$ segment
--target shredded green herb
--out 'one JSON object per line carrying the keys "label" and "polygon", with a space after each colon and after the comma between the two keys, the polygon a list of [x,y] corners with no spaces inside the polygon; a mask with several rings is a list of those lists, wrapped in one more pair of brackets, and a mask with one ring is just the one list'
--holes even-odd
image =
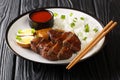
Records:
{"label": "shredded green herb", "polygon": [[54,13],[54,17],[57,17],[58,15],[58,13]]}
{"label": "shredded green herb", "polygon": [[80,17],[81,20],[84,20],[84,17]]}
{"label": "shredded green herb", "polygon": [[22,40],[20,36],[16,36],[16,39],[20,41]]}
{"label": "shredded green herb", "polygon": [[85,41],[87,38],[88,37],[84,37],[83,40]]}
{"label": "shredded green herb", "polygon": [[73,13],[70,13],[70,17],[74,16],[73,15]]}
{"label": "shredded green herb", "polygon": [[65,15],[61,15],[61,19],[65,19],[67,17]]}
{"label": "shredded green herb", "polygon": [[98,32],[98,29],[96,28],[93,29],[94,32]]}
{"label": "shredded green herb", "polygon": [[87,24],[83,27],[85,28],[85,32],[89,32],[89,25]]}
{"label": "shredded green herb", "polygon": [[75,23],[71,22],[73,23],[70,24],[71,28],[75,27]]}

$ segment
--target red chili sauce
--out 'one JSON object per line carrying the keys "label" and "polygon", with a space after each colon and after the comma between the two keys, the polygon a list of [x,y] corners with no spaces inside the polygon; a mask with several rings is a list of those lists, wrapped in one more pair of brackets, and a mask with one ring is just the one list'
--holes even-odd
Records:
{"label": "red chili sauce", "polygon": [[42,23],[46,22],[51,19],[52,16],[50,15],[52,14],[46,11],[38,11],[40,12],[36,12],[31,15],[31,19],[36,22],[44,22]]}

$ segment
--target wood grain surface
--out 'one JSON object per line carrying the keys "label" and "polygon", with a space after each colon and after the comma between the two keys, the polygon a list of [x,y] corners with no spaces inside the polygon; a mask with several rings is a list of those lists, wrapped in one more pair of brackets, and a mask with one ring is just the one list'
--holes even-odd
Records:
{"label": "wood grain surface", "polygon": [[106,40],[105,44],[101,50],[95,55],[86,60],[83,61],[79,63],[69,71],[65,69],[66,65],[54,65],[38,63],[27,60],[24,59],[18,56],[14,55],[14,52],[10,50],[5,40],[5,32],[8,27],[9,24],[17,17],[26,12],[37,8],[48,7],[66,7],[73,8],[84,11],[98,18],[104,25],[108,23],[112,18],[112,17],[120,15],[120,1],[118,0],[0,0],[0,80],[120,80],[120,29],[119,25],[111,32],[106,36]]}

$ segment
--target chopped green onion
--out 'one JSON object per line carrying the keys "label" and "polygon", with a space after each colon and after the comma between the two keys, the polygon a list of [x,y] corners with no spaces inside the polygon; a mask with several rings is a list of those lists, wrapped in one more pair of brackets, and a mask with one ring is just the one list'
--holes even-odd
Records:
{"label": "chopped green onion", "polygon": [[19,31],[18,29],[18,33],[21,34],[22,32],[21,28]]}
{"label": "chopped green onion", "polygon": [[54,13],[54,17],[57,17],[58,15],[58,13]]}
{"label": "chopped green onion", "polygon": [[70,17],[74,16],[73,15],[73,13],[70,13]]}
{"label": "chopped green onion", "polygon": [[80,17],[81,20],[84,20],[84,17]]}
{"label": "chopped green onion", "polygon": [[35,29],[31,29],[31,31],[34,35],[35,32]]}
{"label": "chopped green onion", "polygon": [[89,32],[89,25],[87,24],[83,27],[85,28],[85,32]]}
{"label": "chopped green onion", "polygon": [[75,25],[76,24],[72,22],[70,25],[72,29]]}
{"label": "chopped green onion", "polygon": [[61,15],[61,19],[65,19],[65,15]]}
{"label": "chopped green onion", "polygon": [[99,30],[96,28],[94,28],[93,31],[96,32]]}
{"label": "chopped green onion", "polygon": [[20,41],[22,40],[20,36],[16,36],[16,39]]}
{"label": "chopped green onion", "polygon": [[88,37],[84,37],[83,40],[85,41],[87,38]]}
{"label": "chopped green onion", "polygon": [[76,16],[73,20],[73,22],[76,22],[77,20]]}

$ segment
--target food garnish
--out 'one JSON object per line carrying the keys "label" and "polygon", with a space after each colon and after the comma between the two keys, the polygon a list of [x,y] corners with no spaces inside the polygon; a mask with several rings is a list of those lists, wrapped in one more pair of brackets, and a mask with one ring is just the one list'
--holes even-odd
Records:
{"label": "food garnish", "polygon": [[74,16],[73,15],[73,13],[70,13],[70,17]]}
{"label": "food garnish", "polygon": [[54,17],[57,17],[58,15],[58,13],[54,13]]}
{"label": "food garnish", "polygon": [[83,40],[85,41],[87,38],[88,37],[84,37]]}
{"label": "food garnish", "polygon": [[71,28],[75,27],[75,23],[73,22],[70,24]]}
{"label": "food garnish", "polygon": [[76,16],[73,20],[73,22],[76,22],[77,20]]}
{"label": "food garnish", "polygon": [[65,15],[61,15],[61,19],[65,20],[64,19],[66,18]]}
{"label": "food garnish", "polygon": [[81,20],[84,20],[84,17],[80,17]]}
{"label": "food garnish", "polygon": [[94,32],[98,32],[98,29],[96,28],[93,29]]}
{"label": "food garnish", "polygon": [[85,32],[89,32],[90,30],[89,29],[89,25],[87,24],[83,27],[85,28]]}

